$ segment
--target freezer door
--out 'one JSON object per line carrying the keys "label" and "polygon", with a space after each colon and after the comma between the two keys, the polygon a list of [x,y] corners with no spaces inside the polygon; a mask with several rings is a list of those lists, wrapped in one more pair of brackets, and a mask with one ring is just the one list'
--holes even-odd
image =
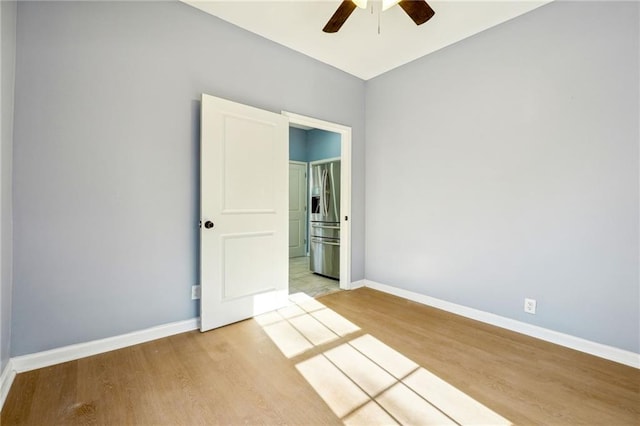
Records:
{"label": "freezer door", "polygon": [[312,237],[310,244],[310,268],[312,272],[339,280],[340,274],[340,244],[339,240],[335,239]]}

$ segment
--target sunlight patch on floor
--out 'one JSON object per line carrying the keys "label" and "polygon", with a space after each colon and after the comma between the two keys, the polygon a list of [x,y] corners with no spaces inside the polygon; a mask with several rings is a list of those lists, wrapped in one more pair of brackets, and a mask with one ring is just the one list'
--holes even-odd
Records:
{"label": "sunlight patch on floor", "polygon": [[312,316],[341,337],[351,334],[360,330],[356,325],[348,321],[343,317],[336,313],[332,309],[325,308],[311,312],[311,316]]}
{"label": "sunlight patch on floor", "polygon": [[323,355],[318,355],[310,359],[299,363],[296,367],[319,395],[320,395],[336,415],[341,418],[351,413],[355,408],[367,403],[370,399],[368,395],[343,373]]}
{"label": "sunlight patch on floor", "polygon": [[284,321],[280,321],[264,327],[265,332],[288,359],[301,354],[313,348],[313,345],[298,331],[288,322]]}
{"label": "sunlight patch on floor", "polygon": [[315,299],[309,296],[304,293],[295,293],[297,294],[290,295],[289,298],[290,301],[307,312],[311,312],[327,308],[323,304],[319,302]]}
{"label": "sunlight patch on floor", "polygon": [[350,345],[370,358],[374,362],[382,366],[392,375],[397,379],[401,379],[407,376],[412,372],[419,368],[419,365],[403,355],[369,335],[365,335],[350,341]]}
{"label": "sunlight patch on floor", "polygon": [[397,382],[395,378],[377,364],[348,344],[344,344],[328,351],[324,352],[324,356],[336,366],[370,396],[376,396]]}
{"label": "sunlight patch on floor", "polygon": [[424,368],[421,368],[402,381],[426,400],[447,414],[453,419],[460,424],[506,425],[511,423],[505,419],[464,393],[433,374]]}
{"label": "sunlight patch on floor", "polygon": [[402,424],[415,425],[455,425],[456,423],[448,417],[436,407],[423,399],[413,391],[402,383],[398,383],[375,399],[382,407]]}
{"label": "sunlight patch on floor", "polygon": [[361,330],[358,327],[319,302],[303,293],[298,293],[290,296],[290,305],[275,311],[260,315],[254,318],[263,328],[267,334],[285,356],[289,358],[298,356],[315,347],[335,341],[342,337]]}
{"label": "sunlight patch on floor", "polygon": [[297,363],[296,368],[336,415],[347,425],[384,425],[399,424],[422,425],[512,425],[509,421],[385,344],[370,335],[361,335],[348,340],[348,336],[359,331],[359,327],[317,301],[302,293],[290,296],[291,304],[284,308],[255,318],[275,344],[287,358],[302,357],[312,349],[325,345],[329,347],[318,355],[318,350],[309,353],[308,358]]}
{"label": "sunlight patch on floor", "polygon": [[365,425],[370,426],[396,425],[398,424],[391,415],[386,412],[379,404],[371,400],[364,405],[344,418],[343,421],[346,426],[361,426]]}

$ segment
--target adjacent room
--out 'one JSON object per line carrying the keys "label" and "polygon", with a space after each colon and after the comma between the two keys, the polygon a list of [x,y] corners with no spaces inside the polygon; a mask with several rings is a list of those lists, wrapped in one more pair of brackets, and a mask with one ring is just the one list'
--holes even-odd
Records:
{"label": "adjacent room", "polygon": [[341,153],[341,135],[336,133],[319,129],[290,127],[289,134],[289,280],[289,294],[302,292],[313,298],[340,290],[340,243]]}
{"label": "adjacent room", "polygon": [[637,425],[640,421],[640,3],[634,1],[259,1],[0,1],[1,38],[0,259],[0,424],[47,424],[558,424]]}

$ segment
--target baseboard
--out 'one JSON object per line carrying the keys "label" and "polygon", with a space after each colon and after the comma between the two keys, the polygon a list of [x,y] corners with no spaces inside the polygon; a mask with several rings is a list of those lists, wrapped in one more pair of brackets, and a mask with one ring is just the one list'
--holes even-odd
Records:
{"label": "baseboard", "polygon": [[640,369],[640,354],[609,346],[555,331],[475,309],[438,299],[418,293],[368,280],[364,280],[367,287],[450,312],[459,315],[546,341],[606,359]]}
{"label": "baseboard", "polygon": [[349,289],[352,290],[362,287],[364,287],[366,284],[365,280],[361,280],[357,281],[351,282]]}
{"label": "baseboard", "polygon": [[2,372],[0,376],[0,413],[3,406],[12,384],[16,376],[16,372],[13,366],[12,360],[10,359]]}
{"label": "baseboard", "polygon": [[199,328],[199,318],[194,318],[189,320],[175,322],[142,330],[121,335],[63,347],[45,351],[11,358],[14,372],[19,373],[49,366],[82,358],[130,346],[185,332],[194,330]]}

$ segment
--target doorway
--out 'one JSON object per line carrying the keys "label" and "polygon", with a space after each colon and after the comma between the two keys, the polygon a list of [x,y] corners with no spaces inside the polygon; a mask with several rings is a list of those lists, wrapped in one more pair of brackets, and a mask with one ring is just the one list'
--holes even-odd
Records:
{"label": "doorway", "polygon": [[[351,235],[350,227],[351,187],[351,128],[285,112],[278,114],[203,93],[201,103],[200,158],[200,279],[201,287],[200,310],[200,328],[202,332],[284,307],[288,300],[288,201],[286,191],[288,181],[287,164],[289,123],[334,132],[340,135],[341,155],[345,168],[340,180],[342,187],[340,213],[336,218],[342,228],[344,244],[340,245],[340,289],[350,289],[350,257]],[[247,267],[247,259],[251,259],[251,268]],[[248,162],[247,151],[253,154]]]}
{"label": "doorway", "polygon": [[[317,296],[334,291],[350,289],[350,251],[351,241],[350,218],[351,196],[351,128],[349,127],[287,112],[281,113],[289,118],[290,128],[290,135],[302,132],[310,132],[309,142],[312,152],[311,156],[301,156],[299,147],[296,154],[292,151],[297,149],[293,145],[290,160],[303,160],[307,165],[307,177],[311,176],[310,164],[337,161],[341,164],[341,171],[339,179],[339,214],[335,220],[340,229],[339,254],[336,258],[339,262],[339,276],[335,275],[337,280],[329,278],[310,272],[310,255],[312,241],[318,239],[310,235],[310,216],[312,191],[309,178],[307,185],[307,210],[305,244],[306,251],[305,256],[290,257],[289,261],[292,290],[296,290],[298,280],[308,283],[308,295]],[[322,148],[317,141],[322,138],[333,139],[331,146]]]}

